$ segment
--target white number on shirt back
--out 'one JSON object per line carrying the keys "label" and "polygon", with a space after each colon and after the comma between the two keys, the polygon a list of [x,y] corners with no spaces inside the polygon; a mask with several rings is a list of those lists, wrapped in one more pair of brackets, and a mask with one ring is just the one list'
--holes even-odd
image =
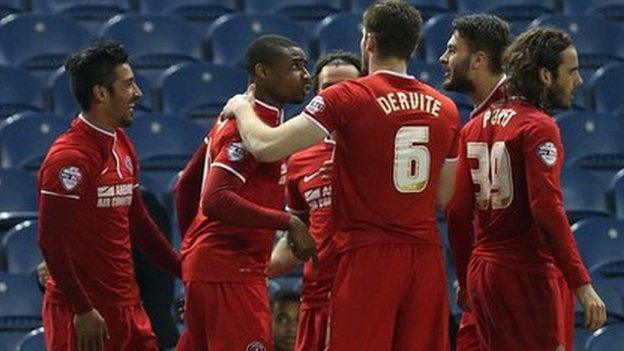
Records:
{"label": "white number on shirt back", "polygon": [[487,143],[481,142],[467,142],[467,157],[478,160],[478,167],[475,169],[471,169],[471,176],[473,183],[479,186],[479,190],[475,195],[477,207],[482,210],[487,210],[490,205],[494,209],[505,209],[510,205],[513,199],[513,182],[511,170],[511,163],[508,151],[504,142],[500,141],[494,143],[489,150]]}
{"label": "white number on shirt back", "polygon": [[395,151],[393,177],[395,188],[402,193],[417,193],[421,192],[426,188],[429,178],[431,159],[429,150],[425,144],[429,142],[429,126],[404,126],[399,129],[395,136]]}

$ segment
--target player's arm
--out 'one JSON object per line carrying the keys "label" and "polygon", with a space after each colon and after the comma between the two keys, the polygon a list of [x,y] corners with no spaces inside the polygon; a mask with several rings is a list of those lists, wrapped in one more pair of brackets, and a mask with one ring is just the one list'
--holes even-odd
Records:
{"label": "player's arm", "polygon": [[544,236],[547,243],[551,249],[557,265],[562,272],[570,288],[575,289],[580,302],[584,309],[586,326],[593,330],[601,326],[606,320],[606,309],[604,304],[595,292],[590,283],[590,278],[581,259],[564,210],[562,195],[559,184],[561,167],[563,163],[563,149],[558,130],[554,122],[548,123],[535,123],[529,127],[524,147],[525,168],[530,206],[532,215]]}
{"label": "player's arm", "polygon": [[183,237],[186,231],[195,217],[199,206],[202,177],[205,163],[207,145],[203,141],[191,158],[191,159],[180,173],[178,179],[174,185],[173,192],[176,212],[180,234]]}
{"label": "player's arm", "polygon": [[149,214],[146,207],[138,187],[136,187],[133,193],[133,198],[130,210],[130,234],[133,244],[156,264],[176,277],[181,277],[181,256],[172,247],[160,229]]}
{"label": "player's arm", "polygon": [[474,207],[475,202],[469,165],[466,155],[466,147],[463,138],[460,138],[459,155],[457,162],[455,181],[454,186],[456,190],[450,200],[446,213],[447,228],[448,232],[450,247],[454,258],[459,285],[462,290],[466,290],[467,270],[474,243],[474,229],[473,225]]}
{"label": "player's arm", "polygon": [[235,96],[229,100],[224,110],[224,114],[234,114],[239,132],[247,149],[253,154],[256,159],[262,162],[271,162],[279,160],[297,151],[308,147],[322,140],[326,135],[325,131],[307,118],[303,113],[276,127],[269,127],[259,119],[253,108],[253,83],[246,94]]}
{"label": "player's arm", "polygon": [[443,165],[441,169],[439,179],[437,192],[436,197],[436,210],[441,211],[445,210],[454,192],[455,186],[455,180],[457,164],[456,160],[446,160]]}
{"label": "player's arm", "polygon": [[277,244],[273,248],[267,272],[269,277],[272,278],[288,274],[295,270],[297,266],[300,262],[293,254],[291,250],[288,245],[287,237],[283,237],[278,240]]}

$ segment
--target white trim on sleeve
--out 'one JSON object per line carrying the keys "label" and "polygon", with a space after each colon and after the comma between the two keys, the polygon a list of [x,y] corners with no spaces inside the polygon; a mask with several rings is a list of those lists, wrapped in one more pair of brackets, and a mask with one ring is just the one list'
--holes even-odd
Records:
{"label": "white trim on sleeve", "polygon": [[50,195],[58,197],[68,198],[78,200],[80,200],[80,196],[76,195],[61,194],[54,192],[45,190],[41,190],[40,193],[46,195]]}
{"label": "white trim on sleeve", "polygon": [[210,164],[210,167],[218,167],[226,170],[230,172],[236,176],[244,183],[246,183],[246,180],[244,176],[237,171],[231,167],[225,164],[218,162],[212,162],[214,163]]}

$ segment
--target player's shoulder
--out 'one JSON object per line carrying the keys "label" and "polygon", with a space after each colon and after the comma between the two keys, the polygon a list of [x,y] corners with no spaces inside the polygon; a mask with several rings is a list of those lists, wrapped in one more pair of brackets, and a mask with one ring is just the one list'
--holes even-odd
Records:
{"label": "player's shoulder", "polygon": [[226,119],[224,120],[217,120],[214,124],[210,130],[208,134],[208,138],[210,142],[211,147],[217,147],[221,145],[225,144],[231,141],[240,141],[241,139],[237,126],[235,121],[231,119]]}
{"label": "player's shoulder", "polygon": [[94,168],[101,158],[98,152],[87,143],[74,141],[69,138],[65,138],[61,136],[52,145],[41,166],[41,169],[64,167],[71,166],[83,169],[90,169]]}

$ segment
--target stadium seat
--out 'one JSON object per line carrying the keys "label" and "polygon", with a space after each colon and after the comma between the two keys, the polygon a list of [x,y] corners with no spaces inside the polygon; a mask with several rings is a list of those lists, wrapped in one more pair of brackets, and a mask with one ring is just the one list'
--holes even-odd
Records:
{"label": "stadium seat", "polygon": [[79,22],[87,28],[94,34],[97,34],[97,31],[101,25],[113,16],[124,13],[130,10],[129,1],[125,0],[30,0],[33,13],[50,14],[55,14],[67,16]]}
{"label": "stadium seat", "polygon": [[0,119],[5,118],[16,113],[24,111],[37,111],[42,110],[44,106],[43,95],[43,89],[40,81],[36,78],[18,68],[7,66],[0,66]]}
{"label": "stadium seat", "polygon": [[596,331],[586,342],[584,351],[624,351],[624,323],[618,323],[605,326]]}
{"label": "stadium seat", "polygon": [[624,219],[624,170],[620,170],[614,177],[611,183],[612,196],[613,196],[612,200],[614,212],[616,216],[621,219]]}
{"label": "stadium seat", "polygon": [[20,0],[0,0],[0,18],[3,18],[11,14],[17,13],[23,11],[22,5],[22,1]]}
{"label": "stadium seat", "polygon": [[415,76],[419,80],[424,83],[428,84],[436,89],[442,89],[442,84],[444,80],[444,72],[442,66],[438,63],[434,64],[430,64],[425,62],[418,59],[413,59],[408,62],[408,66],[407,70],[408,74]]}
{"label": "stadium seat", "polygon": [[624,107],[624,100],[621,93],[624,89],[624,63],[615,62],[613,63],[602,67],[596,71],[589,81],[589,85],[592,91],[595,110],[601,113],[612,113],[618,109]]}
{"label": "stadium seat", "polygon": [[212,118],[216,117],[229,98],[234,94],[245,92],[247,84],[247,74],[241,69],[236,67],[220,66],[204,62],[200,63],[185,63],[174,66],[165,71],[159,79],[158,87],[162,94],[163,113],[183,115],[189,117],[199,117]]}
{"label": "stadium seat", "polygon": [[468,96],[459,92],[442,90],[441,93],[450,98],[451,98],[456,105],[459,110],[469,110],[471,111],[474,107],[474,105]]}
{"label": "stadium seat", "polygon": [[245,0],[245,12],[252,14],[273,14],[285,16],[307,27],[311,27],[326,17],[336,13],[342,11],[342,4],[341,0],[291,0],[287,1],[279,0]]}
{"label": "stadium seat", "polygon": [[593,216],[610,216],[611,214],[607,206],[606,191],[606,187],[590,173],[578,168],[570,167],[564,167],[561,173],[561,184],[564,206],[569,219],[573,223],[585,218]]}
{"label": "stadium seat", "polygon": [[563,9],[564,13],[573,14],[584,14],[595,15],[607,18],[611,20],[621,21],[624,20],[624,4],[619,0],[594,0],[590,1],[586,0],[565,0],[563,3]]}
{"label": "stadium seat", "polygon": [[44,75],[58,68],[69,54],[85,47],[91,42],[91,36],[85,28],[70,19],[54,15],[34,14],[25,14],[10,15],[0,21],[0,63],[17,66]]}
{"label": "stadium seat", "polygon": [[611,218],[589,218],[573,224],[571,228],[573,232],[583,261],[589,270],[594,270],[596,266],[605,261],[624,258],[624,221]]}
{"label": "stadium seat", "polygon": [[28,274],[34,272],[38,264],[43,261],[43,257],[38,247],[37,241],[38,229],[36,220],[29,220],[18,224],[7,232],[2,239],[2,247],[5,253],[6,264],[6,268],[9,273],[15,273]]}
{"label": "stadium seat", "polygon": [[306,29],[297,23],[289,19],[273,15],[258,15],[237,13],[223,16],[218,19],[212,24],[208,30],[208,37],[212,51],[212,60],[214,64],[231,65],[239,65],[244,66],[244,53],[248,44],[258,37],[265,34],[278,34],[290,38],[299,44],[308,55],[308,59],[311,59],[309,45],[310,36]]}
{"label": "stadium seat", "polygon": [[34,170],[38,169],[49,147],[56,137],[66,130],[69,126],[70,120],[53,115],[43,113],[25,112],[10,117],[0,124],[0,168],[5,169],[19,169]]}
{"label": "stadium seat", "polygon": [[575,329],[574,334],[575,341],[574,342],[574,349],[571,351],[584,351],[584,346],[587,340],[592,334],[592,332],[581,326],[577,326]]}
{"label": "stadium seat", "polygon": [[608,22],[596,17],[580,15],[551,14],[539,17],[532,22],[530,26],[543,25],[551,25],[562,29],[568,32],[573,40],[579,56],[579,61],[581,68],[597,69],[613,60],[624,61],[624,40],[614,40],[614,38],[624,38],[624,32],[616,24]]}
{"label": "stadium seat", "polygon": [[457,0],[457,9],[459,13],[464,13],[487,12],[498,16],[510,22],[523,21],[529,21],[541,15],[555,12],[555,3],[551,0],[474,0]]}
{"label": "stadium seat", "polygon": [[422,42],[420,45],[424,51],[424,55],[425,61],[431,64],[438,64],[439,57],[443,54],[446,49],[446,44],[450,38],[452,27],[452,22],[454,18],[454,14],[445,13],[434,16],[424,24],[422,32]]}
{"label": "stadium seat", "polygon": [[157,76],[163,70],[179,62],[200,60],[202,56],[202,31],[197,27],[179,18],[165,15],[129,14],[115,16],[103,26],[100,34],[102,38],[115,40],[123,45],[130,55],[130,62],[134,69],[144,74],[150,83],[154,83]]}
{"label": "stadium seat", "polygon": [[[421,12],[421,15],[425,21],[426,20],[436,15],[441,13],[450,11],[447,1],[433,0],[407,0],[406,2],[413,5],[415,7]],[[351,0],[351,11],[358,13],[363,13],[375,0]]]}
{"label": "stadium seat", "polygon": [[137,152],[143,170],[163,170],[176,171],[182,169],[199,144],[203,139],[206,132],[198,128],[193,122],[172,116],[168,115],[155,115],[150,117],[146,116],[135,120],[132,126],[128,127],[127,131],[133,142]]}
{"label": "stadium seat", "polygon": [[0,330],[22,330],[27,331],[41,326],[41,314],[42,296],[35,277],[31,275],[13,274],[4,272],[0,272]]}
{"label": "stadium seat", "polygon": [[43,327],[32,330],[32,331],[26,335],[18,342],[17,347],[17,351],[46,351],[44,333]]}
{"label": "stadium seat", "polygon": [[190,21],[205,22],[210,22],[225,14],[231,13],[237,10],[237,0],[179,0],[175,1],[167,0],[140,0],[139,5],[141,13],[158,14],[171,14]]}
{"label": "stadium seat", "polygon": [[0,330],[0,351],[15,351],[18,343],[27,333],[26,331],[4,331]]}
{"label": "stadium seat", "polygon": [[[52,109],[55,114],[62,116],[73,117],[79,112],[80,108],[76,99],[70,88],[68,74],[62,66],[50,76],[47,88],[51,97],[53,107]],[[151,111],[153,104],[152,88],[150,83],[141,75],[134,71],[136,81],[143,94],[143,96],[136,106],[136,111]]]}
{"label": "stadium seat", "polygon": [[25,220],[37,217],[37,195],[36,180],[35,176],[25,171],[17,170],[0,170],[0,232],[4,231]]}
{"label": "stadium seat", "polygon": [[350,52],[359,55],[360,51],[360,39],[362,34],[361,25],[362,20],[361,15],[346,12],[332,15],[327,17],[320,22],[316,30],[316,39],[318,43],[318,57],[333,51],[340,50]]}

